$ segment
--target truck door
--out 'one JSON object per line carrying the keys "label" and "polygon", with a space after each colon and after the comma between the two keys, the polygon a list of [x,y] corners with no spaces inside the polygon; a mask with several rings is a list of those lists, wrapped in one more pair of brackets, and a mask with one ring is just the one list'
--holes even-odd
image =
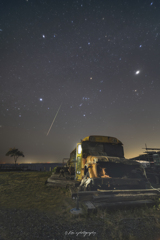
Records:
{"label": "truck door", "polygon": [[77,143],[76,154],[76,180],[80,181],[81,179],[81,173],[82,175],[81,170],[82,165],[81,167],[82,163],[82,144],[81,143]]}

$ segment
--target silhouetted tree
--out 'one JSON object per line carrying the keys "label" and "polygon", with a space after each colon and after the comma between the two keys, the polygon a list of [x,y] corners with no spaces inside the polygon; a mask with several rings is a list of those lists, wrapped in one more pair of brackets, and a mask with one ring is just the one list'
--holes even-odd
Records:
{"label": "silhouetted tree", "polygon": [[24,156],[23,152],[18,150],[19,149],[14,148],[10,148],[8,152],[7,151],[6,156],[14,157],[15,165],[16,167],[16,164],[18,157],[24,157]]}

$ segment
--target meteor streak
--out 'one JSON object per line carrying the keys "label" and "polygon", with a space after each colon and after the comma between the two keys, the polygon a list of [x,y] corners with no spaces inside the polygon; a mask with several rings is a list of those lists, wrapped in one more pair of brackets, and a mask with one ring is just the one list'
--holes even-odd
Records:
{"label": "meteor streak", "polygon": [[49,133],[56,118],[60,109],[62,104],[61,104],[55,116],[49,129],[47,133],[47,137]]}

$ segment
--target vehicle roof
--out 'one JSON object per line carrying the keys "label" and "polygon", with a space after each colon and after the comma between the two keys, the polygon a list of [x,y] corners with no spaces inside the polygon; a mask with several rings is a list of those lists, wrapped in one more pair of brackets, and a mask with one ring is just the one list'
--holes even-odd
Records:
{"label": "vehicle roof", "polygon": [[108,143],[119,144],[123,145],[123,143],[121,141],[114,137],[108,136],[94,135],[90,135],[92,136],[88,136],[83,139],[82,138],[82,142],[84,141],[99,142],[104,142]]}

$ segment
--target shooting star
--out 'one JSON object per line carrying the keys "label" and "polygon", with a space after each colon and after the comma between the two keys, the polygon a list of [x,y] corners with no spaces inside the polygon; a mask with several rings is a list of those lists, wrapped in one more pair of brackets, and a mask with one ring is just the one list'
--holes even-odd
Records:
{"label": "shooting star", "polygon": [[55,116],[49,129],[47,133],[47,137],[49,133],[56,118],[60,109],[62,104],[61,104]]}

